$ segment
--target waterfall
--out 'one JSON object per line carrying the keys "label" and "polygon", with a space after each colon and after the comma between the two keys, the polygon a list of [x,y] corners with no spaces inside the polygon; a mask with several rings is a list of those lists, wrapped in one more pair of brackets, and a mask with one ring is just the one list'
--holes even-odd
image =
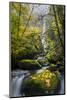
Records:
{"label": "waterfall", "polygon": [[[30,75],[31,74],[27,71],[18,71],[20,70],[12,72],[12,79],[11,84],[12,82],[11,87],[11,91],[12,89],[11,93],[11,97],[14,97],[25,96],[23,92],[21,95],[21,86],[22,88],[23,89],[24,89],[24,85],[23,82],[26,77]],[[23,91],[23,90],[22,90],[22,91]]]}
{"label": "waterfall", "polygon": [[44,50],[45,48],[45,44],[46,46],[45,41],[45,34],[44,34],[46,30],[45,19],[44,17],[43,20],[43,30],[41,36],[42,34],[42,43]]}
{"label": "waterfall", "polygon": [[44,53],[46,44],[45,43],[45,34],[44,34],[46,30],[45,27],[45,21],[43,17],[42,22],[42,28],[43,26],[42,31],[40,35],[40,44],[41,42],[40,47],[41,53],[39,57],[38,56],[38,60],[40,60],[44,61],[45,60]]}
{"label": "waterfall", "polygon": [[15,77],[13,80],[13,84],[12,82],[13,87],[12,90],[13,88],[12,95],[14,97],[21,96],[20,90],[21,88],[22,82],[24,78],[24,75],[20,77]]}
{"label": "waterfall", "polygon": [[60,80],[61,82],[61,87],[59,93],[60,94],[64,94],[64,75],[62,75]]}

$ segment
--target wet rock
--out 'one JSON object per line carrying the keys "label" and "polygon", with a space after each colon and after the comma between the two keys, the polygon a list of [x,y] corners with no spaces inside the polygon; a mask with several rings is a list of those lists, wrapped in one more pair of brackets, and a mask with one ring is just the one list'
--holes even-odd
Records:
{"label": "wet rock", "polygon": [[37,60],[22,60],[18,62],[18,65],[20,69],[27,70],[36,70],[41,68],[41,66],[38,62]]}

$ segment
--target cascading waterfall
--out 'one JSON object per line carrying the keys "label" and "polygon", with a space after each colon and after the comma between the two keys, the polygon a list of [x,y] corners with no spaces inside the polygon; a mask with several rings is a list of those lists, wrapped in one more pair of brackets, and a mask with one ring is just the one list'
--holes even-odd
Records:
{"label": "cascading waterfall", "polygon": [[22,81],[24,78],[24,74],[23,76],[19,77],[21,78],[17,77],[13,79],[13,88],[14,86],[13,91],[13,95],[14,97],[19,96],[21,96],[20,89],[21,89]]}
{"label": "cascading waterfall", "polygon": [[40,60],[44,61],[45,60],[44,53],[46,47],[45,40],[45,34],[44,34],[46,30],[45,19],[44,17],[42,20],[42,28],[43,26],[42,31],[40,35],[41,47],[40,46],[41,50],[41,53],[39,57],[37,58]]}
{"label": "cascading waterfall", "polygon": [[21,95],[21,85],[23,90],[24,87],[23,80],[28,76],[30,75],[29,71],[25,71],[17,70],[18,71],[14,71],[12,74],[12,82],[11,87],[12,85],[11,89],[12,87],[11,91],[12,89],[11,93],[11,97],[26,96],[25,95],[23,92]]}
{"label": "cascading waterfall", "polygon": [[60,80],[61,82],[61,87],[59,92],[60,94],[64,94],[64,76],[63,74]]}

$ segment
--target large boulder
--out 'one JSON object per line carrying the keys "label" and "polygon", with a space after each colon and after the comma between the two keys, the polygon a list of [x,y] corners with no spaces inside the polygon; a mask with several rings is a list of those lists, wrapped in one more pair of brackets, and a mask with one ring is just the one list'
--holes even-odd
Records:
{"label": "large boulder", "polygon": [[56,94],[56,92],[58,88],[60,82],[58,77],[59,73],[57,76],[57,72],[55,73],[48,71],[50,70],[46,70],[42,72],[37,74],[32,75],[29,79],[25,80],[25,84],[24,82],[25,86],[24,92],[26,96],[34,96],[43,95]]}
{"label": "large boulder", "polygon": [[37,60],[30,60],[24,59],[26,60],[20,60],[18,63],[19,68],[25,70],[34,70],[42,68],[41,67],[41,66],[38,62]]}

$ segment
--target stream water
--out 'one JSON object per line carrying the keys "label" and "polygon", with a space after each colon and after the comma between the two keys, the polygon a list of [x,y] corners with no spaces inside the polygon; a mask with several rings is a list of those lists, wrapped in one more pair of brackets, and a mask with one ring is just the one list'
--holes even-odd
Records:
{"label": "stream water", "polygon": [[[25,96],[24,91],[21,95],[21,86],[22,88],[22,92],[24,90],[24,86],[23,82],[26,78],[30,76],[32,74],[28,71],[18,70],[16,70],[12,72],[12,80],[11,84],[12,82],[11,87],[11,97],[16,97]],[[61,87],[58,93],[59,94],[64,94],[64,76],[60,78],[61,80]],[[37,71],[36,73],[40,73],[42,70],[47,68],[48,67],[44,68],[46,67],[42,68],[42,69]]]}
{"label": "stream water", "polygon": [[23,90],[24,86],[23,81],[26,77],[30,76],[30,75],[29,71],[16,70],[11,73],[12,78],[11,91],[11,97],[25,96],[23,92],[21,96],[21,85]]}

